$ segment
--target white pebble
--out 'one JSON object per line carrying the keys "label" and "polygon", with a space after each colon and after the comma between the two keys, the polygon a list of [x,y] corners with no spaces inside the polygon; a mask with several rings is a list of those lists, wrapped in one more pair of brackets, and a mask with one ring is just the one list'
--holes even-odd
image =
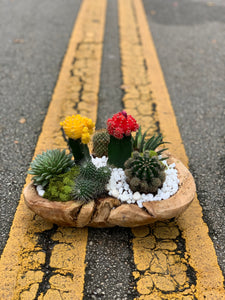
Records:
{"label": "white pebble", "polygon": [[119,194],[118,190],[117,189],[113,189],[111,193],[111,194],[113,197],[118,198]]}
{"label": "white pebble", "polygon": [[39,196],[42,197],[44,196],[45,191],[44,190],[40,190],[38,193]]}
{"label": "white pebble", "polygon": [[43,197],[43,196],[45,192],[44,188],[40,185],[39,184],[36,188],[36,190],[39,196],[42,197]]}
{"label": "white pebble", "polygon": [[143,201],[142,200],[138,200],[137,203],[140,208],[143,208]]}
{"label": "white pebble", "polygon": [[141,194],[139,192],[135,192],[133,195],[133,199],[136,201],[137,201],[141,198]]}
{"label": "white pebble", "polygon": [[125,193],[124,193],[121,195],[120,196],[121,201],[124,201],[125,202],[129,200],[129,195]]}

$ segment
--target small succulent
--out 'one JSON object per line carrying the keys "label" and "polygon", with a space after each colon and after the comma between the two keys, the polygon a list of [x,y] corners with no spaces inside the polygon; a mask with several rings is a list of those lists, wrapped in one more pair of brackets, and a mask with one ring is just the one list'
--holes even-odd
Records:
{"label": "small succulent", "polygon": [[96,175],[97,169],[95,165],[93,164],[91,160],[88,160],[84,161],[82,165],[80,167],[80,176],[84,177],[82,178],[90,179],[94,178]]}
{"label": "small succulent", "polygon": [[126,179],[132,191],[134,192],[138,191],[144,193],[156,193],[159,187],[161,187],[165,179],[165,167],[159,159],[157,153],[155,156],[153,152],[147,150],[142,153],[136,152],[138,151],[133,152],[132,156],[125,163],[125,169]]}
{"label": "small succulent", "polygon": [[75,180],[78,175],[79,175],[80,171],[80,170],[79,166],[74,166],[67,172],[63,174],[58,175],[50,179],[48,186],[47,186],[45,191],[44,198],[47,198],[48,200],[55,201],[59,201],[63,202],[72,200],[72,196],[71,194],[75,184]]}
{"label": "small succulent", "polygon": [[110,170],[107,166],[98,168],[93,164],[91,160],[87,161],[85,161],[80,167],[80,173],[75,182],[75,185],[72,191],[72,194],[73,200],[81,201],[82,202],[87,203],[92,200],[96,199],[105,193],[106,191],[105,187],[109,180],[111,175],[111,171]]}
{"label": "small succulent", "polygon": [[42,152],[42,154],[37,155],[33,161],[31,162],[30,167],[31,168],[28,172],[29,174],[34,175],[32,179],[33,180],[35,185],[41,185],[44,187],[48,185],[50,179],[59,174],[64,173],[65,173],[70,170],[71,166],[72,168],[74,164],[74,162],[72,159],[72,155],[70,154],[66,154],[66,150],[60,151],[59,149],[56,149],[52,150],[47,150],[46,152]]}
{"label": "small succulent", "polygon": [[108,182],[111,176],[111,171],[106,165],[105,167],[101,167],[97,169],[97,173],[96,175],[98,182],[105,184]]}
{"label": "small succulent", "polygon": [[96,183],[94,180],[86,179],[79,177],[76,181],[75,186],[72,192],[73,198],[73,200],[82,201],[80,202],[87,203],[96,198],[96,187],[97,189]]}
{"label": "small succulent", "polygon": [[[169,142],[164,142],[163,139],[162,135],[160,133],[158,136],[154,135],[151,137],[152,138],[146,139],[146,137],[148,130],[145,131],[143,135],[141,131],[141,126],[140,126],[134,138],[132,138],[133,146],[133,151],[134,151],[144,152],[146,150],[153,151],[157,150],[155,149],[161,145],[168,143]],[[168,148],[166,148],[162,149],[155,152],[159,155],[166,150],[168,150]]]}
{"label": "small succulent", "polygon": [[110,141],[110,136],[106,129],[101,131],[97,132],[94,134],[92,139],[93,143],[93,154],[98,157],[107,156],[108,156],[108,145]]}

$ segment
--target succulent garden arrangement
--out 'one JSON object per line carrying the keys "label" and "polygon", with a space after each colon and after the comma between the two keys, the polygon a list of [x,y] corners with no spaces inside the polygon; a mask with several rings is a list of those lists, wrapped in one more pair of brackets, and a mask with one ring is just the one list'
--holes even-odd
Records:
{"label": "succulent garden arrangement", "polygon": [[[72,201],[78,202],[86,204],[91,201],[110,196],[117,198],[122,202],[138,204],[142,208],[142,202],[156,200],[167,199],[177,191],[179,181],[177,177],[175,166],[168,166],[163,152],[168,149],[158,147],[165,144],[161,135],[151,137],[147,139],[147,131],[142,133],[141,127],[132,116],[123,111],[115,114],[107,121],[107,128],[94,132],[95,125],[91,119],[78,115],[65,117],[65,120],[60,123],[63,135],[68,145],[68,151],[56,149],[52,150],[48,150],[36,156],[30,166],[29,174],[33,175],[32,180],[40,196],[51,201],[59,201],[63,202]],[[92,151],[90,152],[88,144],[92,143]]]}

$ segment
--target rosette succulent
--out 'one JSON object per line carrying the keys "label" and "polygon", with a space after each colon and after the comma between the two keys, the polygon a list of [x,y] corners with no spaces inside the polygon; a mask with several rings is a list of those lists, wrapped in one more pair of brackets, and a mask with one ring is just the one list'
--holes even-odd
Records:
{"label": "rosette succulent", "polygon": [[70,170],[71,166],[72,168],[74,164],[74,162],[72,159],[72,155],[70,154],[66,154],[66,150],[60,151],[59,149],[56,149],[52,150],[47,150],[46,152],[42,152],[42,154],[37,155],[30,165],[30,170],[27,172],[32,175],[34,175],[31,180],[33,180],[35,185],[41,185],[44,187],[48,184],[50,179],[59,174],[65,173]]}

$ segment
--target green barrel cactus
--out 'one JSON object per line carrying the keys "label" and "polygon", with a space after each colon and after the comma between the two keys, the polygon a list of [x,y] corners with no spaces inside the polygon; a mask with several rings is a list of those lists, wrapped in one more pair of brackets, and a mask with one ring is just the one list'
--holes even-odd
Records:
{"label": "green barrel cactus", "polygon": [[96,132],[93,136],[92,140],[93,144],[93,155],[98,156],[96,157],[108,156],[108,145],[110,141],[110,136],[106,129],[98,132]]}
{"label": "green barrel cactus", "polygon": [[143,154],[136,151],[132,153],[132,157],[131,157],[126,161],[124,166],[125,168],[126,179],[132,191],[134,192],[138,191],[142,193],[153,193],[153,194],[157,192],[158,188],[160,188],[165,180],[165,167],[158,157],[158,154],[154,155],[155,152],[146,150]]}
{"label": "green barrel cactus", "polygon": [[42,152],[42,154],[37,155],[30,165],[30,169],[28,172],[29,174],[34,175],[32,179],[35,185],[41,185],[44,187],[48,185],[50,179],[59,174],[64,173],[65,173],[70,170],[70,168],[74,166],[74,162],[72,159],[72,155],[70,154],[66,154],[66,150],[60,151],[59,149],[55,149],[53,150],[47,150],[46,152]]}

